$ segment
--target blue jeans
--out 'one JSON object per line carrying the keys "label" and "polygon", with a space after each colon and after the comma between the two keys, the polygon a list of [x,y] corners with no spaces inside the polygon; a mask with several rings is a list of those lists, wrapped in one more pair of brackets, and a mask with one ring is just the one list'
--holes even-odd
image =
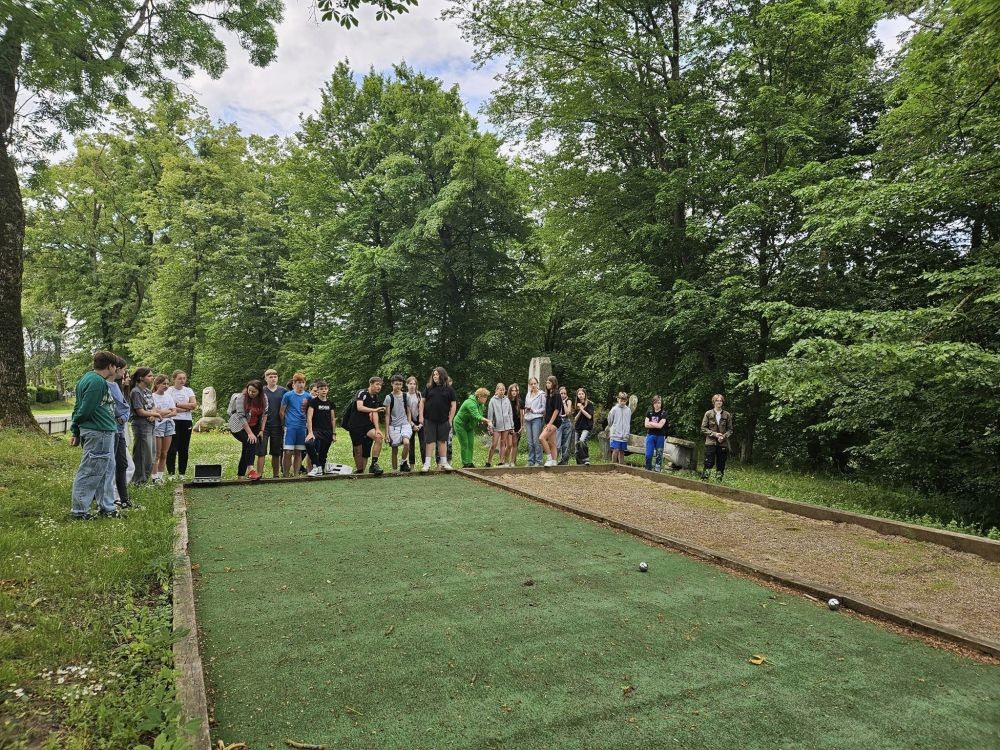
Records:
{"label": "blue jeans", "polygon": [[558,462],[563,464],[568,463],[572,444],[574,429],[572,421],[564,417],[558,431]]}
{"label": "blue jeans", "polygon": [[542,448],[539,439],[540,434],[542,430],[544,420],[541,417],[536,419],[525,420],[524,425],[528,440],[528,466],[542,465]]}
{"label": "blue jeans", "polygon": [[116,433],[81,428],[81,438],[83,453],[80,465],[75,475],[72,487],[72,514],[81,516],[90,512],[92,501],[97,500],[100,510],[110,512],[116,510],[114,493],[115,473],[115,447]]}
{"label": "blue jeans", "polygon": [[645,467],[648,471],[653,469],[653,458],[655,452],[657,470],[662,469],[663,455],[665,440],[665,436],[661,435],[647,435],[645,439]]}

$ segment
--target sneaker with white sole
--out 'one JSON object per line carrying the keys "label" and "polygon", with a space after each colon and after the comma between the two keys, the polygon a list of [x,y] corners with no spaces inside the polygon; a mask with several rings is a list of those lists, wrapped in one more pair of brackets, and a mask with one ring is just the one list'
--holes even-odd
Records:
{"label": "sneaker with white sole", "polygon": [[422,472],[420,473],[425,473],[429,472],[430,466],[430,460],[428,459],[426,460],[425,460],[420,470]]}
{"label": "sneaker with white sole", "polygon": [[446,472],[450,472],[453,471],[453,468],[448,461],[445,461],[440,464],[440,469]]}
{"label": "sneaker with white sole", "polygon": [[316,466],[308,472],[308,476],[313,477],[319,477],[323,476],[324,472],[323,468],[319,466]]}
{"label": "sneaker with white sole", "polygon": [[549,467],[556,466],[558,463],[554,460],[550,458],[545,462],[544,467]]}

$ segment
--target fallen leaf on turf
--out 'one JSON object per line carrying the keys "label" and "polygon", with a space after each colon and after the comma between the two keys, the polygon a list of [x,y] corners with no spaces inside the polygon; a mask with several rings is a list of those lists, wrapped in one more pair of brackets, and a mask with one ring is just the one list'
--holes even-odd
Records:
{"label": "fallen leaf on turf", "polygon": [[196,572],[201,569],[200,568],[200,563],[196,563],[191,565],[191,571]]}
{"label": "fallen leaf on turf", "polygon": [[301,750],[325,750],[325,745],[319,744],[312,744],[299,742],[289,739],[284,740],[288,746],[294,748]]}
{"label": "fallen leaf on turf", "polygon": [[766,662],[766,658],[762,655],[754,655],[749,659],[749,663],[756,665],[761,665]]}
{"label": "fallen leaf on turf", "polygon": [[622,687],[623,697],[629,697],[635,692],[636,688],[631,685],[626,685]]}
{"label": "fallen leaf on turf", "polygon": [[536,583],[530,577],[523,582],[524,587],[525,586],[532,586]]}
{"label": "fallen leaf on turf", "polygon": [[395,625],[393,624],[388,627],[384,632],[384,636],[386,637],[391,636],[395,629]]}

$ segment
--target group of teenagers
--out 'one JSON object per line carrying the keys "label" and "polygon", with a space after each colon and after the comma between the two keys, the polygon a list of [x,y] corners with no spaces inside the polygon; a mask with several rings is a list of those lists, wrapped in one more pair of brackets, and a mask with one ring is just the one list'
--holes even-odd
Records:
{"label": "group of teenagers", "polygon": [[[485,466],[515,467],[522,435],[527,439],[527,467],[567,465],[574,451],[577,464],[590,464],[588,439],[594,430],[595,406],[583,388],[576,389],[575,402],[554,375],[547,377],[542,390],[536,377],[530,377],[523,397],[519,384],[497,383],[492,396],[486,388],[478,388],[460,404],[451,379],[444,367],[435,367],[422,390],[415,376],[392,375],[389,394],[381,396],[384,382],[380,376],[371,376],[367,387],[356,391],[340,419],[351,438],[356,473],[384,474],[379,459],[386,442],[391,450],[392,470],[429,472],[433,460],[440,471],[451,471],[452,437],[458,440],[463,468],[472,468],[476,431],[485,429],[491,437]],[[263,380],[252,380],[230,398],[228,428],[242,446],[237,476],[255,481],[263,476],[265,456],[272,455],[272,476],[321,475],[342,470],[326,460],[336,436],[336,409],[329,399],[329,384],[321,379],[308,386],[304,373],[296,372],[287,387],[278,385],[278,372],[268,369]],[[733,427],[731,415],[723,409],[724,398],[717,393],[701,424],[706,440],[705,480],[714,465],[721,480]],[[661,471],[668,423],[660,395],[655,395],[645,415],[645,468]],[[607,416],[612,462],[624,463],[632,421],[627,393],[621,392]]]}
{"label": "group of teenagers", "polygon": [[[121,509],[134,507],[129,495],[129,485],[164,481],[164,473],[183,480],[186,476],[194,411],[199,407],[194,391],[187,386],[187,373],[178,369],[170,375],[156,374],[148,367],[139,367],[130,374],[123,358],[110,351],[97,351],[93,357],[92,369],[77,382],[74,408],[70,423],[71,445],[82,445],[83,453],[73,484],[71,514],[75,519],[86,520],[93,518],[92,508],[96,501],[99,516],[117,517]],[[126,428],[131,423],[131,436]]]}
{"label": "group of teenagers", "polygon": [[[583,388],[577,389],[575,402],[554,375],[546,378],[543,389],[532,376],[523,395],[518,384],[497,383],[492,398],[487,388],[479,388],[460,404],[451,379],[444,367],[435,367],[422,390],[415,376],[393,375],[389,393],[382,398],[383,378],[375,376],[354,395],[340,419],[352,442],[355,472],[384,473],[378,460],[386,441],[391,449],[393,471],[429,471],[434,460],[439,470],[451,471],[452,437],[458,440],[463,468],[472,468],[476,432],[484,428],[491,437],[486,466],[515,467],[522,435],[527,436],[527,467],[568,465],[574,445],[577,464],[590,464],[588,440],[595,427],[595,406]],[[71,444],[83,446],[83,455],[73,483],[71,516],[90,520],[95,501],[100,516],[118,516],[120,509],[132,507],[128,485],[164,482],[164,474],[183,481],[186,475],[196,398],[184,371],[176,370],[168,377],[141,366],[129,375],[125,360],[111,351],[96,351],[91,370],[78,381],[71,425]],[[337,416],[325,380],[314,381],[307,391],[305,375],[297,371],[287,386],[278,385],[278,371],[269,368],[262,381],[253,379],[229,399],[227,428],[242,446],[237,476],[253,480],[262,478],[266,456],[271,455],[272,476],[321,475],[341,469],[326,460],[336,437]],[[704,479],[714,465],[721,480],[724,472],[734,421],[717,393],[700,426],[706,442]],[[645,416],[645,467],[661,469],[668,424],[660,396],[654,396]],[[624,463],[633,418],[626,393],[622,391],[606,417],[613,463]],[[131,441],[125,426],[132,423]]]}

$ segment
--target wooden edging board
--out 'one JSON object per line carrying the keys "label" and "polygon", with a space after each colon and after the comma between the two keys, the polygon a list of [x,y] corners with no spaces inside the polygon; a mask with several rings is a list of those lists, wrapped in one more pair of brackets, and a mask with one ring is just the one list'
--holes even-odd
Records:
{"label": "wooden edging board", "polygon": [[[493,470],[462,469],[457,472],[464,476],[504,491],[541,503],[626,532],[646,540],[714,563],[724,567],[753,575],[804,592],[817,599],[826,601],[834,597],[839,599],[842,606],[859,613],[907,627],[916,631],[936,636],[995,657],[1000,657],[1000,643],[969,634],[877,604],[867,599],[844,592],[833,591],[818,584],[781,572],[762,567],[655,531],[616,520],[597,512],[539,494],[511,487],[489,476]],[[616,466],[578,467],[550,467],[544,471],[556,469],[587,470],[599,473],[617,471]],[[503,472],[532,473],[544,470],[525,468],[521,470],[514,468]]]}
{"label": "wooden edging board", "polygon": [[178,699],[181,706],[181,726],[189,728],[186,737],[192,750],[211,750],[208,710],[203,668],[199,647],[191,562],[188,552],[188,530],[184,489],[181,485],[174,492],[174,510],[177,526],[174,549],[174,575],[172,596],[173,606],[173,632],[183,631],[183,635],[173,645],[174,666]]}

